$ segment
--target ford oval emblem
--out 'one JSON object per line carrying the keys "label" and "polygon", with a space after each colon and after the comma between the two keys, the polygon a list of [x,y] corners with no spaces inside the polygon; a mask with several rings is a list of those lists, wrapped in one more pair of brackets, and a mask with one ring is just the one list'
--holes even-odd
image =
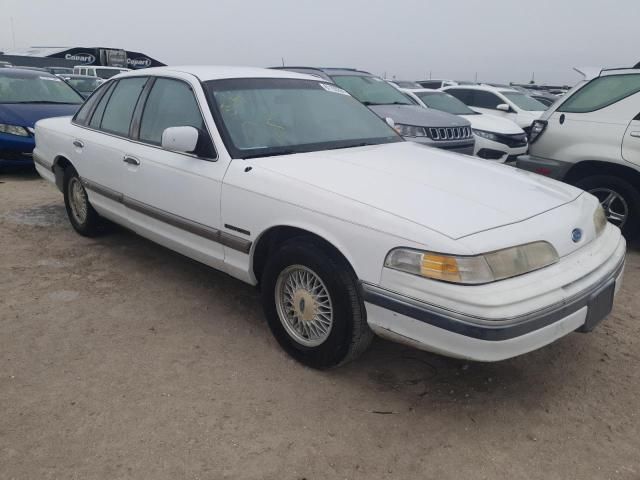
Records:
{"label": "ford oval emblem", "polygon": [[583,233],[581,229],[577,228],[572,231],[571,236],[572,240],[574,243],[578,243],[582,238]]}

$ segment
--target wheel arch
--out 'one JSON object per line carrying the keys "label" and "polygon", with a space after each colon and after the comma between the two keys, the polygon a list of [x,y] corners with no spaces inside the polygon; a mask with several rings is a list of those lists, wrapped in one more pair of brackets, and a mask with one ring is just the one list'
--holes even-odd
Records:
{"label": "wheel arch", "polygon": [[53,171],[55,176],[55,181],[56,185],[60,191],[63,191],[64,175],[65,170],[70,166],[73,167],[73,166],[69,159],[63,155],[59,155],[54,158],[52,166]]}
{"label": "wheel arch", "polygon": [[251,263],[251,271],[259,284],[265,266],[270,255],[276,251],[278,247],[295,238],[310,238],[320,246],[328,253],[343,262],[349,269],[356,279],[358,278],[350,255],[346,253],[344,248],[340,248],[339,243],[337,240],[328,235],[317,232],[305,226],[285,225],[276,225],[270,227],[262,232],[256,239],[252,248]]}
{"label": "wheel arch", "polygon": [[640,191],[640,172],[633,167],[617,163],[590,160],[586,160],[573,165],[566,174],[564,180],[568,183],[573,184],[579,180],[589,176],[598,175],[606,175],[618,177],[631,183],[634,187]]}

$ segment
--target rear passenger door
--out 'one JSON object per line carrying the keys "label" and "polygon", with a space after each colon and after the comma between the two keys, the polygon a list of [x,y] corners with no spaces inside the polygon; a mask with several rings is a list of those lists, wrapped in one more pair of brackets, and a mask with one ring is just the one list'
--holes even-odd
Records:
{"label": "rear passenger door", "polygon": [[113,82],[105,86],[105,92],[86,118],[82,118],[83,110],[81,110],[75,121],[78,127],[77,138],[72,139],[74,150],[73,162],[82,179],[92,204],[101,214],[120,223],[128,224],[125,209],[121,201],[124,189],[125,169],[123,152],[127,150],[130,130],[133,114],[148,77],[132,77]]}
{"label": "rear passenger door", "polygon": [[[144,100],[136,114],[133,141],[121,153],[132,160],[124,170],[124,188],[125,202],[133,229],[142,235],[213,267],[221,267],[224,257],[220,220],[220,204],[221,182],[228,163],[218,160],[201,106],[206,106],[206,100],[199,83],[180,78],[154,77],[152,82],[145,91]],[[200,138],[197,153],[192,154],[169,151],[161,147],[162,134],[167,127],[192,126],[199,130]]]}

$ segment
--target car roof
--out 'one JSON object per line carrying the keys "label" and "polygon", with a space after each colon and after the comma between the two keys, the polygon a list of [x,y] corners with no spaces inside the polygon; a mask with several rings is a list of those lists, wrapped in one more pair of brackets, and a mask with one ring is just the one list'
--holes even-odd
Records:
{"label": "car roof", "polygon": [[414,93],[414,94],[418,93],[437,94],[445,94],[446,92],[441,90],[424,88],[403,88],[400,90],[407,92]]}
{"label": "car roof", "polygon": [[126,76],[132,76],[161,75],[164,73],[186,73],[195,76],[201,81],[241,78],[280,78],[322,80],[315,76],[279,69],[273,69],[253,67],[227,66],[174,66],[170,67],[155,67],[128,72],[117,77],[122,78]]}

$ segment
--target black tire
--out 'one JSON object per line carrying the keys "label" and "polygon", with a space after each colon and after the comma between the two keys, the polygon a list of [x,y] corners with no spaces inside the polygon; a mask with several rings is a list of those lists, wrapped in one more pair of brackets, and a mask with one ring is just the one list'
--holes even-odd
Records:
{"label": "black tire", "polygon": [[[73,167],[69,166],[64,170],[63,188],[64,200],[67,213],[70,222],[74,229],[80,234],[87,237],[92,237],[100,234],[101,218],[90,203],[85,189],[81,184],[79,175]],[[71,198],[72,194],[70,191],[74,185],[81,189],[82,195],[73,202],[81,201],[86,209],[86,214],[81,218],[75,213]]]}
{"label": "black tire", "polygon": [[[321,243],[309,238],[298,238],[286,243],[270,256],[265,267],[261,283],[263,306],[272,333],[286,352],[302,364],[313,368],[324,369],[342,365],[354,359],[364,352],[371,342],[373,334],[366,322],[366,313],[355,276],[349,266]],[[333,310],[333,319],[332,326],[325,340],[317,346],[307,346],[302,344],[289,333],[280,319],[276,302],[278,277],[290,266],[302,266],[313,272],[325,285],[331,299]]]}
{"label": "black tire", "polygon": [[626,220],[621,228],[623,235],[629,240],[633,238],[638,232],[640,224],[640,192],[629,182],[617,176],[605,175],[595,175],[582,178],[573,183],[578,187],[589,192],[593,192],[596,196],[601,197],[599,189],[608,189],[620,195],[626,204],[628,212]]}

